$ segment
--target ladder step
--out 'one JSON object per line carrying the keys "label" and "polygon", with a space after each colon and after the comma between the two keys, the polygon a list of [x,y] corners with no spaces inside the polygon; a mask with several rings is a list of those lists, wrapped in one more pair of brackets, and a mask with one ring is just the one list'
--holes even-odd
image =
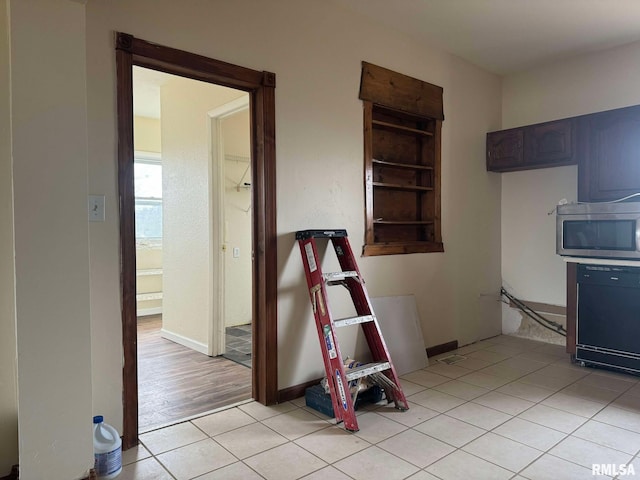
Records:
{"label": "ladder step", "polygon": [[374,321],[374,315],[366,315],[362,316],[349,317],[345,318],[334,321],[334,327],[341,327],[351,325],[359,324]]}
{"label": "ladder step", "polygon": [[379,372],[390,369],[391,367],[389,362],[381,362],[377,363],[371,363],[360,366],[346,371],[345,374],[347,380],[350,381],[354,380]]}
{"label": "ladder step", "polygon": [[328,230],[329,229],[324,230],[314,229],[312,230],[305,230],[296,232],[296,240],[304,240],[310,238],[325,238],[346,237],[348,232],[344,229]]}
{"label": "ladder step", "polygon": [[[393,402],[396,408],[403,411],[409,408],[387,348],[378,327],[375,313],[372,311],[364,280],[359,273],[355,258],[348,241],[346,229],[320,230],[300,230],[295,234],[300,248],[309,294],[318,334],[336,423],[343,423],[347,431],[358,432],[358,424],[354,406],[357,399],[357,392],[352,395],[350,391],[365,376],[368,384],[375,385],[384,390],[387,402]],[[362,329],[370,351],[369,363],[351,369],[344,365],[335,328],[362,324]],[[342,285],[348,290],[355,311],[347,314],[351,316],[334,320],[330,312],[327,286]],[[339,265],[338,272],[323,274],[316,244],[318,238],[333,246]]]}
{"label": "ladder step", "polygon": [[355,271],[343,271],[339,272],[326,273],[322,275],[324,280],[330,285],[343,281],[346,278],[357,278],[359,274]]}

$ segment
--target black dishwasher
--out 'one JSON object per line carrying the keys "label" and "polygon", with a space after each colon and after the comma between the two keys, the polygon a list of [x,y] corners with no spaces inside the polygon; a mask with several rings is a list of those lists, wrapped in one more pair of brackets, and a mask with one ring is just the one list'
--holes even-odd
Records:
{"label": "black dishwasher", "polygon": [[624,370],[628,372],[640,373],[640,267],[579,264],[577,273],[578,291],[576,360],[585,364],[600,365]]}

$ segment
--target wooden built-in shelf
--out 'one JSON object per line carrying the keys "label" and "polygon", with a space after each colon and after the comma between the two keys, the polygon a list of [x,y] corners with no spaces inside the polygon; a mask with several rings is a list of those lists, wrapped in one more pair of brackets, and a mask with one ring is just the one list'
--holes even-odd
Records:
{"label": "wooden built-in shelf", "polygon": [[374,126],[383,127],[398,131],[407,132],[407,133],[423,135],[428,136],[433,136],[433,133],[429,131],[409,127],[397,124],[377,120],[373,120],[372,123]]}
{"label": "wooden built-in shelf", "polygon": [[440,223],[440,143],[442,118],[442,88],[374,65],[363,62],[360,97],[363,101],[364,124],[365,240],[363,255],[379,255],[436,252],[443,251]]}
{"label": "wooden built-in shelf", "polygon": [[404,168],[408,169],[419,170],[432,171],[434,167],[425,165],[415,164],[409,164],[396,162],[392,162],[378,159],[372,159],[372,163],[384,166],[396,168]]}
{"label": "wooden built-in shelf", "polygon": [[396,184],[380,182],[372,182],[373,187],[377,187],[386,188],[399,190],[418,191],[431,191],[434,189],[431,187],[427,187],[415,185],[408,185]]}
{"label": "wooden built-in shelf", "polygon": [[386,243],[379,243],[371,245],[365,245],[363,251],[363,255],[367,256],[380,255],[408,254],[415,253],[424,253],[443,252],[444,248],[442,242],[390,242]]}
{"label": "wooden built-in shelf", "polygon": [[397,226],[406,225],[431,225],[435,222],[430,220],[422,221],[393,221],[378,219],[374,219],[373,222],[374,224],[385,225],[399,225]]}

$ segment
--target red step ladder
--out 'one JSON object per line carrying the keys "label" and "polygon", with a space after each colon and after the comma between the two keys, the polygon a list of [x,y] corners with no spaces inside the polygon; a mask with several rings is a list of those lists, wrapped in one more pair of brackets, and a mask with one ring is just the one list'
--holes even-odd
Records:
{"label": "red step ladder", "polygon": [[[347,231],[343,230],[306,230],[296,232],[296,239],[299,243],[323,358],[334,412],[337,423],[344,421],[346,430],[354,432],[359,431],[354,408],[357,394],[352,398],[349,386],[351,382],[359,382],[366,377],[373,383],[383,388],[388,402],[394,402],[396,408],[403,411],[409,408],[369,299],[364,282],[361,276],[347,237]],[[374,362],[353,368],[345,368],[337,340],[336,329],[342,327],[360,323]],[[342,285],[348,290],[353,301],[357,316],[334,320],[330,311],[326,286]],[[326,238],[332,243],[341,268],[340,272],[323,274],[321,270],[316,243],[316,238]]]}

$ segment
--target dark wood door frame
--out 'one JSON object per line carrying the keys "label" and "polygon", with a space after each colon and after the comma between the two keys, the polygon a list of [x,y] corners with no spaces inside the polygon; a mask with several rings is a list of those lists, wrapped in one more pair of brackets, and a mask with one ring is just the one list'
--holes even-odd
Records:
{"label": "dark wood door frame", "polygon": [[132,66],[139,66],[245,91],[250,93],[252,170],[252,203],[253,207],[252,240],[254,254],[253,269],[253,398],[266,405],[277,403],[278,394],[277,373],[277,263],[275,157],[275,74],[244,68],[183,51],[151,43],[124,33],[116,33],[118,148],[118,181],[119,191],[123,345],[124,353],[123,378],[123,406],[124,412],[123,449],[131,448],[138,443],[137,341],[134,201],[133,89],[132,80]]}

